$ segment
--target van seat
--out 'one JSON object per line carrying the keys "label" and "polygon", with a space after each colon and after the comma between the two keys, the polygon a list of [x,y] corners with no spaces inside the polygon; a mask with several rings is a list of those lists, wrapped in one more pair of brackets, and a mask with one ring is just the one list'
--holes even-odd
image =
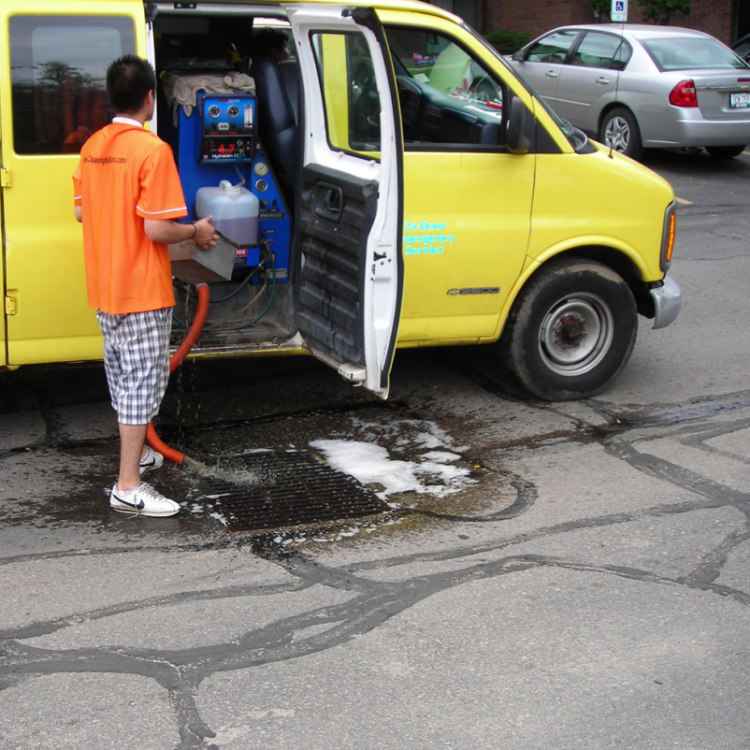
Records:
{"label": "van seat", "polygon": [[299,127],[299,98],[300,94],[299,79],[300,74],[299,71],[298,61],[290,59],[279,63],[279,67],[289,100],[294,113],[295,122]]}
{"label": "van seat", "polygon": [[[292,99],[297,100],[299,91],[297,66],[288,66],[284,73],[276,60],[268,54],[253,58],[249,73],[255,79],[258,110],[257,114],[259,135],[289,205],[293,207],[299,160],[299,131]],[[296,85],[296,95],[291,92],[292,84],[287,89],[286,80],[294,78]]]}

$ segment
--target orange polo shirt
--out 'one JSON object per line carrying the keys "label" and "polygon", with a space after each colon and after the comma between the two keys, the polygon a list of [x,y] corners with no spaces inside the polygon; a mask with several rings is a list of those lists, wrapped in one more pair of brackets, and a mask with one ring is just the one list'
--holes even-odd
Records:
{"label": "orange polo shirt", "polygon": [[188,215],[172,149],[155,134],[129,119],[119,119],[97,132],[83,144],[79,164],[73,176],[76,204],[82,207],[85,259],[89,305],[111,314],[142,312],[173,306],[175,302],[168,246],[150,241],[144,230],[144,219],[176,219]]}

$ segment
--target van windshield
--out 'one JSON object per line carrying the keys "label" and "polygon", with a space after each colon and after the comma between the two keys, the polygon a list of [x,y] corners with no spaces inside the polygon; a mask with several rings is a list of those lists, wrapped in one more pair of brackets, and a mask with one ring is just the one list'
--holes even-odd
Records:
{"label": "van windshield", "polygon": [[[567,120],[559,117],[552,109],[543,98],[525,78],[516,70],[512,70],[513,74],[517,77],[528,91],[534,96],[536,100],[545,110],[562,132],[572,147],[577,151],[586,145],[588,139],[584,133],[570,124]],[[508,67],[504,60],[504,64]]]}
{"label": "van windshield", "polygon": [[398,74],[409,76],[413,80],[453,99],[480,106],[498,113],[502,111],[503,99],[503,89],[487,69],[466,50],[447,36],[423,29],[400,27],[388,27],[387,34],[391,53]]}

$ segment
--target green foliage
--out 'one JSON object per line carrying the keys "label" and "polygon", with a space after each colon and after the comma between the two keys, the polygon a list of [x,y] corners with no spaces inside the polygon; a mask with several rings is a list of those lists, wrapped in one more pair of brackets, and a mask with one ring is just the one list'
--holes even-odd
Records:
{"label": "green foliage", "polygon": [[690,15],[691,7],[691,0],[638,0],[638,2],[644,9],[644,20],[651,21],[663,25],[669,25],[671,19],[674,14],[679,13],[686,16]]}
{"label": "green foliage", "polygon": [[484,35],[488,42],[502,54],[511,54],[522,47],[528,42],[530,37],[529,33],[523,32],[500,30],[496,30]]}
{"label": "green foliage", "polygon": [[589,5],[600,20],[605,21],[609,20],[611,9],[611,0],[587,0],[587,4]]}

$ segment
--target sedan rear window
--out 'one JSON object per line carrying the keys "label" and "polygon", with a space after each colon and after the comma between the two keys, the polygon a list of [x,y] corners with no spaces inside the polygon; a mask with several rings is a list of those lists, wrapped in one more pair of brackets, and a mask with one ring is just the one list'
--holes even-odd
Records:
{"label": "sedan rear window", "polygon": [[628,43],[623,41],[620,37],[609,34],[594,32],[588,32],[577,48],[571,63],[576,66],[623,70],[631,55],[632,51]]}
{"label": "sedan rear window", "polygon": [[747,65],[730,50],[716,40],[709,38],[684,37],[680,38],[671,37],[640,40],[642,44],[661,72],[666,71],[693,69],[722,68],[747,69]]}

